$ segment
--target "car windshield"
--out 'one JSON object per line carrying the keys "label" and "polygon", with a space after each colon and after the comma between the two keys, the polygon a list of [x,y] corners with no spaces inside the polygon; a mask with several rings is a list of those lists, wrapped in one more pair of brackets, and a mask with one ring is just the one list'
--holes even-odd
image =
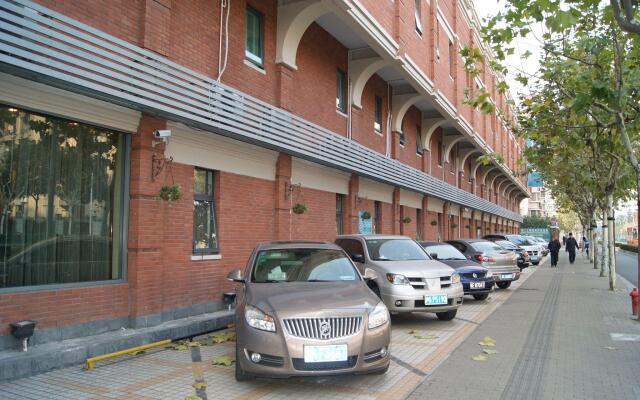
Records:
{"label": "car windshield", "polygon": [[257,255],[251,281],[258,283],[305,282],[324,282],[347,281],[356,281],[361,279],[355,268],[347,256],[341,250],[325,249],[279,249],[260,251]]}
{"label": "car windshield", "polygon": [[490,253],[502,250],[502,248],[494,243],[493,242],[485,241],[478,241],[480,242],[475,242],[471,243],[471,245],[476,251],[486,253]]}
{"label": "car windshield", "polygon": [[494,242],[495,243],[499,246],[505,249],[514,250],[518,248],[518,247],[509,241],[505,240],[499,240]]}
{"label": "car windshield", "polygon": [[431,245],[425,246],[426,251],[430,254],[437,254],[437,260],[466,260],[466,257],[458,250],[454,247],[450,245],[446,244],[441,244],[437,245]]}
{"label": "car windshield", "polygon": [[414,241],[410,239],[372,239],[366,241],[369,256],[372,260],[379,261],[397,261],[420,260],[429,260],[430,258],[422,247]]}
{"label": "car windshield", "polygon": [[527,239],[522,236],[518,235],[510,235],[506,238],[508,238],[508,240],[515,244],[519,246],[524,245],[531,245],[531,244]]}

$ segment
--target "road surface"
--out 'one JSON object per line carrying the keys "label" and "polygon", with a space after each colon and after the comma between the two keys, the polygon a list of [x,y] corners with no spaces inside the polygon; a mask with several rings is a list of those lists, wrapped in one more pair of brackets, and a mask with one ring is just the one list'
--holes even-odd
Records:
{"label": "road surface", "polygon": [[616,261],[617,273],[622,276],[630,282],[636,287],[638,287],[638,271],[637,256],[636,254],[623,251],[616,251]]}

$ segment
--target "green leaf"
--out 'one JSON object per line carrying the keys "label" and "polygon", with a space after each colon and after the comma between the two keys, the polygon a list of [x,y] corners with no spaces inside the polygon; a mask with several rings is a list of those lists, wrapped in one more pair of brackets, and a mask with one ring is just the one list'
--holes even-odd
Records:
{"label": "green leaf", "polygon": [[487,361],[488,359],[489,358],[485,355],[481,354],[472,357],[472,360],[477,361]]}
{"label": "green leaf", "polygon": [[496,345],[496,341],[490,337],[486,336],[488,337],[483,338],[478,344],[482,346],[487,346],[492,347]]}
{"label": "green leaf", "polygon": [[226,356],[219,356],[212,359],[212,365],[217,365],[230,366],[236,361],[231,358],[232,357]]}

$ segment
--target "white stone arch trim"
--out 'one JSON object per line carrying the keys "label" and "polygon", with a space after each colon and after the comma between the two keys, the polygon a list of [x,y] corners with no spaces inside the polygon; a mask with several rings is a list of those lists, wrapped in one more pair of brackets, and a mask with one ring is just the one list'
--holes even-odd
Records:
{"label": "white stone arch trim", "polygon": [[297,69],[296,60],[297,50],[301,39],[304,33],[313,22],[323,15],[328,13],[329,9],[321,2],[314,0],[307,0],[278,6],[277,29],[276,62],[287,66],[292,69]]}
{"label": "white stone arch trim", "polygon": [[[458,168],[460,171],[464,171],[464,166],[466,162],[472,154],[477,153],[483,154],[481,153],[483,152],[479,149],[473,148],[472,149],[468,149],[462,152],[459,157],[459,163]],[[475,178],[475,174],[471,174],[470,176],[471,178]],[[470,170],[471,172],[473,169],[473,165],[472,163]]]}
{"label": "white stone arch trim", "polygon": [[352,105],[360,110],[362,107],[362,95],[366,84],[373,75],[388,64],[388,62],[379,57],[373,57],[371,58],[367,58],[352,60],[350,66],[350,77],[352,84]]}
{"label": "white stone arch trim", "polygon": [[433,135],[436,130],[444,124],[447,120],[444,118],[428,118],[422,119],[421,126],[421,130],[422,148],[431,151],[431,140]]}
{"label": "white stone arch trim", "polygon": [[444,158],[445,162],[451,162],[450,159],[450,154],[454,146],[458,143],[466,139],[464,135],[460,135],[458,136],[450,136],[445,138],[444,141],[443,145],[444,149]]}
{"label": "white stone arch trim", "polygon": [[423,98],[423,96],[416,94],[404,94],[400,95],[393,95],[392,100],[392,132],[402,132],[402,121],[406,113],[410,107]]}
{"label": "white stone arch trim", "polygon": [[511,182],[509,186],[508,184],[504,189],[503,193],[506,198],[510,199],[510,196],[513,191],[514,190],[518,187],[517,186],[515,183]]}
{"label": "white stone arch trim", "polygon": [[506,176],[504,176],[504,179],[499,182],[501,183],[498,184],[496,189],[498,193],[503,194],[504,188],[507,187],[503,185],[510,183],[512,183],[512,181]]}
{"label": "white stone arch trim", "polygon": [[486,180],[489,174],[493,171],[498,169],[497,167],[492,165],[493,166],[490,166],[483,171],[481,177],[481,184],[485,185],[486,187]]}
{"label": "white stone arch trim", "polygon": [[[475,179],[476,176],[478,171],[483,165],[483,164],[481,161],[475,160],[472,165],[470,172],[472,178]],[[482,184],[482,179],[480,181]]]}

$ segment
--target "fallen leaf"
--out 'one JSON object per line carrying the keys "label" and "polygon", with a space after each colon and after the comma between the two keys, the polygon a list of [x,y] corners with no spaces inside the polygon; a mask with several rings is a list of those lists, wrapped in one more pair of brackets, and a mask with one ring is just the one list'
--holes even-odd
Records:
{"label": "fallen leaf", "polygon": [[179,351],[183,351],[188,349],[187,345],[185,341],[178,341],[166,347],[166,348]]}
{"label": "fallen leaf", "polygon": [[212,362],[213,365],[218,365],[231,366],[233,362],[236,362],[231,357],[227,356],[218,356],[213,359]]}
{"label": "fallen leaf", "polygon": [[196,382],[192,385],[195,389],[199,390],[203,390],[207,388],[207,384],[204,382]]}
{"label": "fallen leaf", "polygon": [[430,334],[428,335],[414,335],[415,338],[420,339],[438,339],[439,337],[435,335]]}
{"label": "fallen leaf", "polygon": [[495,350],[489,349],[484,348],[486,349],[483,349],[483,352],[486,354],[491,355],[499,353]]}
{"label": "fallen leaf", "polygon": [[189,347],[199,347],[202,345],[197,341],[188,341],[187,343],[186,341],[186,346]]}
{"label": "fallen leaf", "polygon": [[482,346],[487,346],[491,347],[495,346],[496,342],[495,340],[490,337],[486,337],[482,339],[478,344]]}
{"label": "fallen leaf", "polygon": [[232,329],[234,329],[236,325],[235,323],[231,323],[227,325],[227,328]]}
{"label": "fallen leaf", "polygon": [[485,355],[480,354],[472,357],[472,360],[477,361],[487,361],[488,359],[489,358]]}
{"label": "fallen leaf", "polygon": [[407,332],[410,336],[411,335],[416,334],[416,331],[415,330],[411,330]]}
{"label": "fallen leaf", "polygon": [[134,356],[138,355],[145,354],[145,350],[140,350],[138,351],[136,351],[132,353],[130,354]]}
{"label": "fallen leaf", "polygon": [[209,337],[213,343],[221,343],[229,341],[234,341],[236,337],[236,333],[233,329],[225,332],[219,332],[214,334],[210,334]]}
{"label": "fallen leaf", "polygon": [[186,397],[182,400],[202,400],[202,398],[196,395],[191,395]]}

